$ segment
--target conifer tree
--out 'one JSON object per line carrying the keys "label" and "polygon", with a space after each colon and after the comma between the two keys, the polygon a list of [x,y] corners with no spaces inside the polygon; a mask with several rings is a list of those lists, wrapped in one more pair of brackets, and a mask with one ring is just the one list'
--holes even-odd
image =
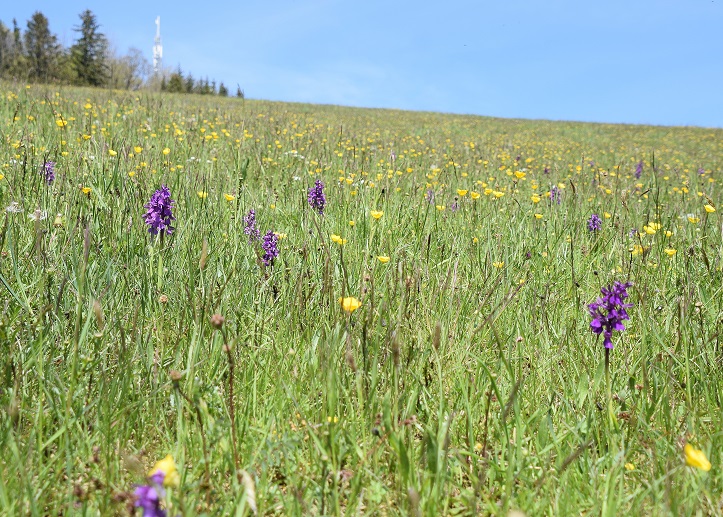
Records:
{"label": "conifer tree", "polygon": [[76,82],[80,85],[96,86],[96,87],[105,85],[108,78],[108,67],[106,61],[107,57],[108,43],[104,34],[99,31],[100,26],[91,10],[87,9],[79,15],[82,25],[74,27],[74,31],[79,33],[79,38],[71,48],[71,63],[76,75]]}
{"label": "conifer tree", "polygon": [[27,29],[24,35],[25,51],[25,56],[27,60],[27,71],[28,79],[43,82],[49,82],[59,78],[59,62],[63,49],[57,41],[57,37],[50,32],[48,19],[40,11],[36,11],[27,23]]}

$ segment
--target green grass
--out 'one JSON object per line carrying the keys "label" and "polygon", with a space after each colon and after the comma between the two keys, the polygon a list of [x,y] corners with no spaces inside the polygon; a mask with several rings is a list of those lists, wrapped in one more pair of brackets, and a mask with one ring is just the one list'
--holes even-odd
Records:
{"label": "green grass", "polygon": [[[262,515],[504,515],[516,508],[530,515],[720,515],[723,511],[721,394],[723,390],[721,194],[723,130],[508,120],[475,117],[34,86],[2,84],[0,110],[0,276],[0,452],[0,509],[7,515],[127,514],[132,492],[156,461],[171,453],[179,467],[181,487],[167,491],[170,514],[249,515],[253,504]],[[602,340],[590,332],[587,306],[614,280],[633,282],[628,330],[616,334],[610,369],[612,398],[607,397]],[[143,221],[144,203],[164,183],[175,201],[176,231],[162,240],[150,237]],[[260,229],[284,233],[275,265],[264,269],[243,230],[247,210],[255,208]],[[326,182],[327,208],[322,218],[307,205],[307,190],[317,178]],[[683,445],[701,447],[713,465],[709,473],[686,466]],[[39,170],[45,160],[57,161],[57,181],[47,187]],[[347,295],[361,299],[361,309],[346,315],[337,300]],[[590,233],[585,222],[593,212],[604,218],[601,232]],[[210,325],[213,313],[224,315],[223,333]],[[552,184],[561,189],[561,204],[548,200]],[[639,159],[645,161],[641,179],[633,177]],[[331,241],[331,233],[348,240],[342,247]],[[642,229],[657,222],[655,235]],[[14,201],[22,212],[5,211]]]}

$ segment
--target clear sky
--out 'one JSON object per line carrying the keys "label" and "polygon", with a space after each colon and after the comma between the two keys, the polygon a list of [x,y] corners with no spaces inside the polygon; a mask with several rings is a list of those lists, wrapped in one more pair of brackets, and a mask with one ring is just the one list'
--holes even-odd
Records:
{"label": "clear sky", "polygon": [[451,0],[434,2],[403,0],[256,0],[154,1],[45,0],[7,3],[0,12],[1,19],[9,27],[14,17],[23,28],[34,11],[41,10],[64,45],[73,44],[79,12],[91,8],[106,35],[121,53],[136,46],[151,60],[156,16],[160,16],[165,65],[224,82],[233,94],[239,84],[248,98],[542,119],[723,127],[723,0]]}

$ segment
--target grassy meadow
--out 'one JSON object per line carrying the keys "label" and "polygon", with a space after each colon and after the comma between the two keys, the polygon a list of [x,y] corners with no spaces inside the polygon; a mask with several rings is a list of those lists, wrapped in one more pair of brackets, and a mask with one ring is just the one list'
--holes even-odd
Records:
{"label": "grassy meadow", "polygon": [[[722,130],[533,121],[55,87],[2,83],[0,87],[0,514],[9,515],[142,515],[133,495],[161,459],[172,456],[178,481],[157,492],[168,515],[510,515],[723,515],[723,353]],[[614,281],[631,282],[626,330],[615,332],[607,370],[602,336],[591,331],[588,307]],[[144,221],[145,203],[164,184],[173,198],[174,232],[153,237]],[[261,246],[243,231],[248,210],[254,210],[261,235],[275,231],[280,255],[266,267]],[[321,216],[307,203],[308,189],[322,180],[327,204]],[[600,216],[600,230],[587,228],[592,213]],[[45,163],[53,161],[55,180],[48,184]]]}

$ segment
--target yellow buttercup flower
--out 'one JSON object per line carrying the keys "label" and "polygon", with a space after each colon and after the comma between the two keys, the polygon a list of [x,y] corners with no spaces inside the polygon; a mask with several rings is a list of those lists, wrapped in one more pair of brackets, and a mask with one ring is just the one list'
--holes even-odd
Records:
{"label": "yellow buttercup flower", "polygon": [[534,216],[536,219],[542,219],[543,217],[543,215],[538,213],[535,213]]}
{"label": "yellow buttercup flower", "polygon": [[711,464],[702,450],[695,449],[694,447],[689,444],[686,444],[684,450],[687,465],[708,472],[711,468]]}
{"label": "yellow buttercup flower", "polygon": [[109,154],[112,158],[113,157],[117,156],[117,152],[115,150],[111,149],[109,149]]}
{"label": "yellow buttercup flower", "polygon": [[234,195],[225,193],[224,196],[225,199],[229,202],[233,201],[236,199]]}
{"label": "yellow buttercup flower", "polygon": [[468,190],[460,189],[459,190],[458,188],[457,193],[460,197],[465,197],[468,192]]}
{"label": "yellow buttercup flower", "polygon": [[143,150],[144,149],[140,146],[135,146],[134,149],[135,154],[140,154]]}
{"label": "yellow buttercup flower", "polygon": [[339,298],[339,302],[342,306],[343,310],[351,314],[353,312],[358,309],[362,305],[361,301],[354,297],[346,297],[344,298]]}
{"label": "yellow buttercup flower", "polygon": [[56,125],[61,128],[65,127],[67,125],[67,121],[66,121],[62,119],[57,119],[56,121]]}
{"label": "yellow buttercup flower", "polygon": [[81,190],[83,194],[89,195],[92,189],[90,188],[92,187],[83,187]]}
{"label": "yellow buttercup flower", "polygon": [[707,203],[704,207],[705,211],[708,213],[713,213],[717,210],[712,205],[708,204]]}
{"label": "yellow buttercup flower", "polygon": [[502,261],[498,261],[500,262],[493,262],[493,266],[500,269],[504,267],[504,262]]}
{"label": "yellow buttercup flower", "polygon": [[470,195],[471,199],[475,200],[481,197],[480,193],[474,191],[470,193]]}
{"label": "yellow buttercup flower", "polygon": [[208,195],[208,193],[204,191],[198,191],[197,194],[200,199],[206,199]]}
{"label": "yellow buttercup flower", "polygon": [[539,195],[535,194],[531,196],[531,199],[533,203],[537,203],[540,202],[541,198]]}
{"label": "yellow buttercup flower", "polygon": [[672,248],[666,248],[664,251],[669,257],[673,257],[677,252],[677,250]]}
{"label": "yellow buttercup flower", "polygon": [[700,221],[699,217],[688,215],[687,218],[690,223],[695,224],[699,222]]}
{"label": "yellow buttercup flower", "polygon": [[341,246],[347,243],[347,239],[343,239],[341,236],[334,234],[331,235],[331,240],[337,244]]}
{"label": "yellow buttercup flower", "polygon": [[149,473],[149,477],[160,472],[164,473],[163,485],[167,487],[178,487],[180,483],[180,479],[175,462],[172,456],[169,454],[164,458],[156,463]]}
{"label": "yellow buttercup flower", "polygon": [[170,149],[166,147],[162,151],[163,155],[168,155],[170,153]]}
{"label": "yellow buttercup flower", "polygon": [[389,262],[390,261],[390,257],[388,256],[377,256],[377,258],[381,263],[385,264]]}
{"label": "yellow buttercup flower", "polygon": [[349,223],[349,225],[353,227],[354,225],[355,227],[355,222],[354,220],[350,220]]}
{"label": "yellow buttercup flower", "polygon": [[444,205],[436,205],[436,209],[440,211],[444,211],[446,208],[446,206]]}
{"label": "yellow buttercup flower", "polygon": [[373,210],[370,212],[372,217],[377,220],[381,218],[383,216],[384,212],[382,211]]}

